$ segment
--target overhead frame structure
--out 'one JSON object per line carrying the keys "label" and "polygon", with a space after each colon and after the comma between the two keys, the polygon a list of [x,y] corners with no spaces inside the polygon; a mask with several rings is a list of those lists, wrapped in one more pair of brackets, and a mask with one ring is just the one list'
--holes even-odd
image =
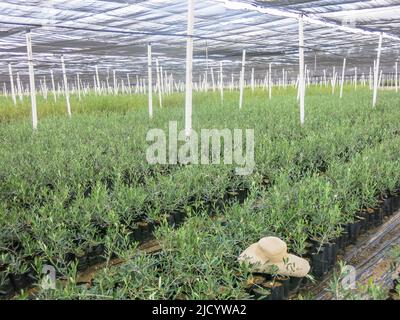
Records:
{"label": "overhead frame structure", "polygon": [[[298,75],[298,16],[302,13],[304,20],[305,65],[314,66],[316,58],[317,69],[312,71],[321,74],[324,68],[329,73],[332,67],[340,68],[343,58],[347,58],[347,71],[352,74],[357,66],[359,74],[368,73],[376,56],[380,31],[384,33],[380,65],[384,73],[394,72],[394,66],[400,54],[400,1],[388,0],[367,1],[339,0],[303,1],[293,0],[252,1],[248,0],[196,0],[194,9],[195,19],[193,73],[194,82],[199,73],[203,73],[207,66],[217,69],[222,60],[226,75],[234,74],[239,79],[242,52],[246,49],[246,65],[255,69],[257,77],[263,77],[271,62],[277,75],[282,68]],[[83,80],[91,81],[97,65],[101,77],[105,77],[107,70],[114,70],[124,78],[129,73],[146,77],[148,43],[152,43],[152,54],[166,72],[173,72],[175,78],[185,79],[187,11],[187,2],[180,0],[35,0],[31,1],[5,0],[0,3],[0,82],[9,83],[8,64],[12,64],[14,74],[18,72],[23,82],[28,82],[28,68],[26,54],[25,32],[28,27],[31,31],[36,81],[53,70],[55,79],[63,79],[60,58],[63,54],[68,74],[79,73]],[[205,57],[208,50],[208,63]]]}

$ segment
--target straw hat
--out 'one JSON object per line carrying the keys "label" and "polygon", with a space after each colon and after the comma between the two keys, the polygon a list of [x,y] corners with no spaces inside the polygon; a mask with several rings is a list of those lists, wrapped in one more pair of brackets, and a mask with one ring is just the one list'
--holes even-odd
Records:
{"label": "straw hat", "polygon": [[304,277],[310,272],[310,266],[307,260],[291,254],[287,254],[287,246],[285,242],[276,237],[264,237],[256,243],[252,244],[243,252],[241,254],[238,259],[241,262],[248,262],[254,265],[254,271],[257,272],[270,273],[284,276],[299,277]]}

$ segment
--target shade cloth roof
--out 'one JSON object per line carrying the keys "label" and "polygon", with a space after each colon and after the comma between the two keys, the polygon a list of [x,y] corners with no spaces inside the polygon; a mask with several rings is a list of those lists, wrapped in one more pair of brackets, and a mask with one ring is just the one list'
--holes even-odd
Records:
{"label": "shade cloth roof", "polygon": [[[385,73],[393,72],[395,62],[400,54],[400,1],[388,0],[365,1],[343,0],[324,1],[290,0],[255,1],[245,0],[195,0],[194,63],[194,80],[206,67],[206,47],[208,52],[208,66],[218,70],[219,61],[223,61],[226,74],[234,73],[238,77],[243,48],[247,51],[247,69],[254,67],[258,76],[265,74],[269,62],[273,62],[273,68],[277,72],[283,68],[297,75],[298,63],[298,23],[296,16],[301,13],[306,14],[305,27],[305,61],[309,68],[319,74],[326,68],[329,74],[334,66],[341,68],[343,57],[347,57],[348,73],[352,73],[355,66],[362,72],[368,73],[376,56],[379,32],[385,32],[382,50],[382,67]],[[8,63],[12,63],[15,72],[19,72],[23,81],[27,79],[27,66],[25,33],[27,28],[31,29],[36,76],[49,75],[50,68],[54,69],[55,76],[61,78],[60,55],[64,53],[68,74],[80,73],[82,78],[92,79],[94,71],[94,65],[98,64],[101,78],[109,71],[115,69],[118,75],[126,74],[146,76],[147,43],[152,42],[154,58],[158,58],[164,70],[182,78],[185,70],[187,1],[183,0],[110,0],[2,0],[0,4],[0,81],[8,82]]]}

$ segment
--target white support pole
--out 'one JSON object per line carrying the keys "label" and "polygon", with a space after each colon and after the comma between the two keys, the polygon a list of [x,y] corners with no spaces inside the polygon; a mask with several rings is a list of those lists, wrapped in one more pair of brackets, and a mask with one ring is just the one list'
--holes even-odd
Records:
{"label": "white support pole", "polygon": [[246,51],[244,48],[242,58],[242,65],[240,77],[240,92],[239,105],[239,109],[241,109],[243,105],[243,99],[244,83],[244,79],[245,65],[245,61]]}
{"label": "white support pole", "polygon": [[109,80],[110,74],[108,66],[107,69],[107,73],[106,80],[107,94],[110,94],[111,92],[110,83],[109,85]]}
{"label": "white support pole", "polygon": [[305,114],[304,107],[305,102],[304,100],[305,92],[304,71],[304,34],[303,17],[301,14],[299,17],[299,77],[300,99],[300,124],[303,125],[304,123]]}
{"label": "white support pole", "polygon": [[127,77],[128,91],[129,94],[132,94],[132,90],[131,85],[129,73],[127,73]]}
{"label": "white support pole", "polygon": [[93,76],[93,89],[95,94],[97,95],[98,90],[97,89],[97,82],[95,74]]}
{"label": "white support pole", "polygon": [[52,84],[52,91],[54,99],[54,102],[57,102],[57,98],[55,84],[53,71],[54,70],[50,69],[51,80]]}
{"label": "white support pole", "polygon": [[251,77],[251,87],[253,93],[255,90],[255,85],[254,72],[254,68],[252,68]]}
{"label": "white support pole", "polygon": [[335,66],[333,67],[332,76],[331,84],[332,86],[332,95],[334,94],[336,85],[336,75]]}
{"label": "white support pole", "polygon": [[80,80],[79,73],[76,74],[77,80],[77,84],[78,98],[79,102],[81,99],[81,93],[80,84]]}
{"label": "white support pole", "polygon": [[[369,73],[369,87],[371,91],[373,88],[373,80],[372,73],[372,69],[370,66]],[[375,67],[374,65],[374,69],[375,71]],[[375,61],[374,64],[375,66]]]}
{"label": "white support pole", "polygon": [[340,94],[340,98],[344,97],[343,96],[343,90],[345,74],[346,62],[346,58],[344,58],[343,61],[342,76],[341,81]]}
{"label": "white support pole", "polygon": [[397,94],[398,91],[398,62],[396,62],[395,65],[395,88]]}
{"label": "white support pole", "polygon": [[213,68],[210,68],[211,77],[212,81],[213,92],[217,91],[216,90],[216,88],[214,76]]}
{"label": "white support pole", "polygon": [[95,68],[96,78],[96,82],[97,92],[100,96],[101,92],[101,87],[99,78],[98,65],[96,65]]}
{"label": "white support pole", "polygon": [[65,56],[61,55],[61,60],[63,76],[64,84],[65,98],[66,96],[67,110],[68,116],[71,118],[72,115],[71,110],[69,95],[69,89],[67,79],[66,70],[64,61],[64,57]]}
{"label": "white support pole", "polygon": [[206,59],[206,66],[204,82],[204,88],[205,92],[208,92],[208,49],[207,40],[206,43],[206,50],[205,48],[206,52],[205,51]]}
{"label": "white support pole", "polygon": [[46,76],[44,76],[43,79],[43,95],[46,101],[47,101],[47,90],[48,92],[47,88],[47,85]]}
{"label": "white support pole", "polygon": [[136,79],[135,94],[141,93],[140,92],[140,83],[138,75],[136,75]]}
{"label": "white support pole", "polygon": [[114,91],[114,95],[117,95],[118,93],[118,86],[116,76],[116,71],[114,68],[113,73],[113,83]]}
{"label": "white support pole", "polygon": [[31,35],[29,30],[26,34],[27,49],[28,61],[29,74],[30,82],[31,107],[32,111],[32,121],[33,129],[37,129],[38,121],[37,117],[36,98],[36,92],[34,74],[33,59],[32,46]]}
{"label": "white support pole", "polygon": [[187,139],[190,138],[192,131],[192,90],[193,82],[192,84],[193,60],[193,43],[194,21],[194,0],[188,0],[187,31],[186,57],[186,84],[185,107],[185,135]]}
{"label": "white support pole", "polygon": [[355,90],[357,90],[357,86],[358,82],[357,84],[358,80],[357,67],[355,67],[355,75],[354,82]]}
{"label": "white support pole", "polygon": [[378,82],[380,63],[381,50],[382,44],[382,40],[383,36],[382,33],[380,33],[378,47],[377,58],[375,67],[374,78],[374,82],[373,101],[373,108],[375,108],[377,100]]}
{"label": "white support pole", "polygon": [[272,65],[273,64],[269,63],[269,67],[268,80],[269,96],[270,101],[272,97]]}
{"label": "white support pole", "polygon": [[220,90],[221,104],[223,104],[224,96],[224,91],[223,93],[224,87],[224,85],[223,80],[224,82],[223,73],[223,65],[221,60],[220,62]]}
{"label": "white support pole", "polygon": [[150,120],[153,116],[153,110],[152,91],[152,54],[151,45],[149,42],[148,47],[148,108]]}
{"label": "white support pole", "polygon": [[22,103],[23,100],[23,96],[22,91],[21,81],[20,79],[19,72],[17,72],[17,87],[19,99]]}
{"label": "white support pole", "polygon": [[11,93],[12,99],[15,106],[16,104],[16,97],[15,92],[14,81],[13,76],[11,63],[9,63],[9,75],[10,79]]}
{"label": "white support pole", "polygon": [[156,60],[156,64],[157,82],[157,88],[159,99],[159,105],[161,109],[162,107],[162,89],[160,73],[159,62],[157,58]]}
{"label": "white support pole", "polygon": [[163,69],[161,65],[160,68],[160,75],[161,91],[163,95],[165,93],[165,89],[168,85],[167,86],[168,79],[167,72],[166,70],[163,74]]}

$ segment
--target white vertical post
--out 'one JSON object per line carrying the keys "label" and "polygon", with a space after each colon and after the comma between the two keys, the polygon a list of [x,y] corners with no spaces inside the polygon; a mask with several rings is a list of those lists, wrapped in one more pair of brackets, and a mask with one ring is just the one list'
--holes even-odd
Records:
{"label": "white vertical post", "polygon": [[114,68],[113,73],[113,81],[114,91],[114,95],[117,95],[118,93],[118,86],[116,76],[116,71]]}
{"label": "white vertical post", "polygon": [[78,98],[80,102],[81,99],[81,93],[80,84],[80,80],[79,73],[76,74],[77,80],[77,84]]}
{"label": "white vertical post", "polygon": [[241,109],[243,105],[243,100],[244,82],[244,78],[245,66],[245,62],[246,50],[243,50],[242,61],[242,65],[240,77],[240,91],[239,108]]}
{"label": "white vertical post", "polygon": [[344,83],[346,62],[346,58],[344,58],[343,61],[342,76],[341,81],[340,94],[340,98],[342,98],[343,94],[343,89]]}
{"label": "white vertical post", "polygon": [[335,91],[336,81],[336,74],[335,67],[334,65],[333,70],[331,82],[332,88],[332,95],[333,95]]}
{"label": "white vertical post", "polygon": [[52,91],[54,99],[54,103],[55,102],[57,101],[56,90],[55,86],[54,77],[53,71],[51,68],[50,72],[52,85]]}
{"label": "white vertical post", "polygon": [[254,71],[254,67],[252,68],[251,77],[251,87],[253,93],[255,90],[255,86]]}
{"label": "white vertical post", "polygon": [[149,42],[148,47],[148,105],[149,117],[151,118],[153,117],[152,90],[152,58],[151,45]]}
{"label": "white vertical post", "polygon": [[130,95],[132,93],[131,86],[130,77],[128,72],[127,75],[127,77],[128,91]]}
{"label": "white vertical post", "polygon": [[272,97],[272,65],[273,64],[269,63],[269,69],[268,80],[269,96],[270,101]]}
{"label": "white vertical post", "polygon": [[136,81],[135,94],[140,93],[140,83],[138,75],[136,75]]}
{"label": "white vertical post", "polygon": [[213,68],[210,68],[211,77],[212,81],[213,92],[217,91],[216,90],[214,75]]}
{"label": "white vertical post", "polygon": [[191,136],[192,128],[192,90],[193,82],[192,84],[193,54],[193,43],[194,21],[194,0],[188,0],[187,31],[186,57],[186,84],[185,107],[185,135],[187,139]]}
{"label": "white vertical post", "polygon": [[[369,87],[371,91],[373,88],[373,82],[372,73],[372,69],[370,66],[369,73]],[[375,69],[375,60],[374,62],[374,71]]]}
{"label": "white vertical post", "polygon": [[110,73],[109,72],[109,67],[107,67],[107,73],[106,80],[107,94],[110,94],[111,90],[109,82]]}
{"label": "white vertical post", "polygon": [[224,82],[223,73],[223,68],[222,61],[220,61],[220,90],[221,104],[223,104],[224,95],[223,94],[224,87],[223,80]]}
{"label": "white vertical post", "polygon": [[305,116],[304,113],[304,97],[305,93],[304,72],[304,32],[303,21],[303,17],[301,14],[299,17],[299,77],[300,99],[300,124],[303,125]]}
{"label": "white vertical post", "polygon": [[316,73],[317,65],[317,54],[318,53],[314,52],[314,73]]}
{"label": "white vertical post", "polygon": [[377,58],[375,67],[374,78],[374,82],[373,101],[373,108],[375,108],[377,100],[378,82],[380,62],[381,50],[382,44],[382,40],[383,36],[382,33],[380,33],[378,47]]}
{"label": "white vertical post", "polygon": [[96,81],[97,93],[100,94],[101,94],[101,87],[99,78],[98,65],[96,65],[95,68],[96,77]]}
{"label": "white vertical post", "polygon": [[69,97],[69,89],[67,79],[66,70],[64,61],[64,57],[65,56],[61,55],[61,60],[63,76],[64,83],[65,97],[66,97],[67,109],[68,116],[70,117],[72,116],[71,111],[71,109]]}
{"label": "white vertical post", "polygon": [[204,82],[204,89],[207,93],[208,91],[208,49],[207,40],[206,42],[206,66]]}
{"label": "white vertical post", "polygon": [[395,65],[395,89],[397,93],[398,91],[398,62],[396,62]]}
{"label": "white vertical post", "polygon": [[161,87],[161,91],[164,95],[165,91],[165,89],[167,86],[168,78],[166,69],[164,73],[163,74],[163,69],[161,65],[160,67],[160,79]]}
{"label": "white vertical post", "polygon": [[15,106],[16,104],[16,97],[15,92],[14,81],[12,71],[12,67],[10,62],[9,65],[9,73],[10,81],[11,91],[12,99]]}
{"label": "white vertical post", "polygon": [[19,74],[19,72],[17,72],[17,87],[19,98],[19,99],[22,103],[23,99],[22,90],[21,82]]}
{"label": "white vertical post", "polygon": [[43,95],[46,101],[47,101],[47,85],[46,76],[44,76],[43,79]]}
{"label": "white vertical post", "polygon": [[30,84],[31,104],[32,112],[32,121],[33,129],[37,129],[38,120],[37,118],[36,97],[36,92],[34,74],[33,61],[32,44],[30,31],[29,30],[26,34],[27,49],[28,61],[29,72]]}
{"label": "white vertical post", "polygon": [[159,62],[157,58],[156,60],[156,64],[157,82],[157,89],[159,97],[159,105],[161,109],[162,107],[162,90],[161,79],[160,75]]}
{"label": "white vertical post", "polygon": [[357,84],[358,80],[357,67],[355,67],[355,76],[354,80],[355,90],[357,90]]}

